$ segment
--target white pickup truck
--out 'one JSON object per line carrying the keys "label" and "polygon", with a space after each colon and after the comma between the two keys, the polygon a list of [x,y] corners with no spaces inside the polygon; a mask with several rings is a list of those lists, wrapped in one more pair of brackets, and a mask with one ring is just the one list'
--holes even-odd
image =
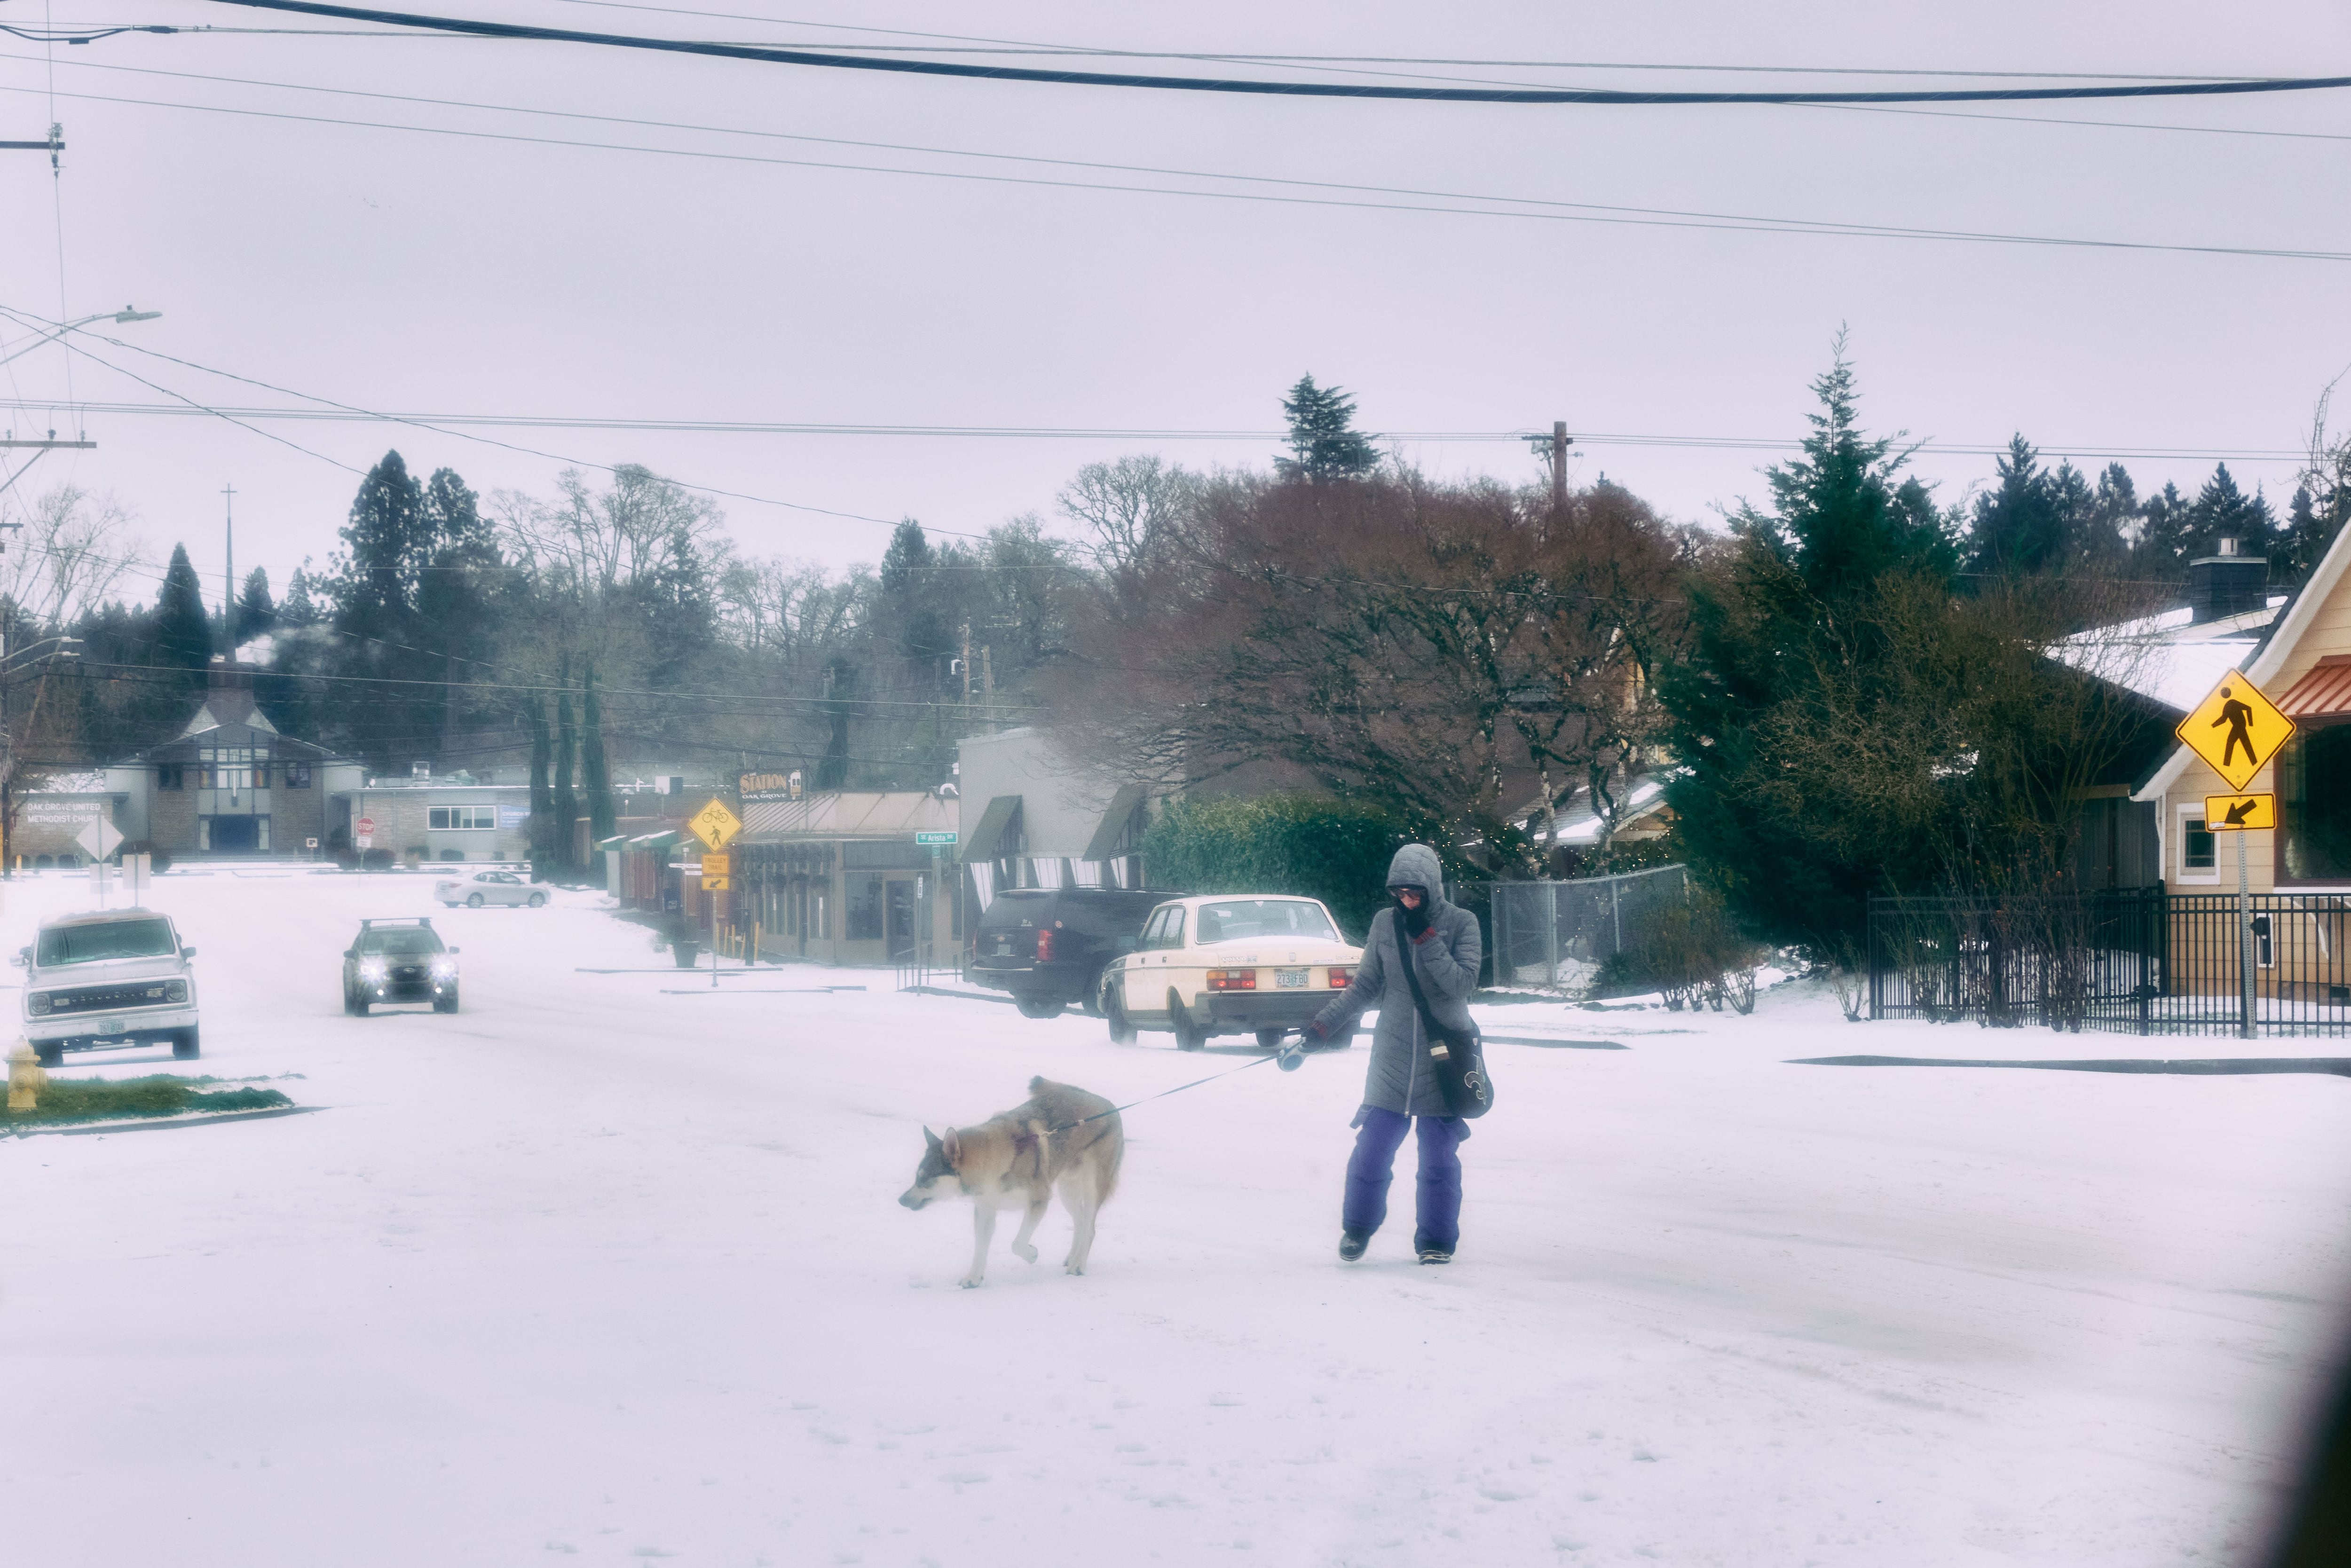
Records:
{"label": "white pickup truck", "polygon": [[195,949],[183,946],[171,918],[146,909],[133,908],[61,917],[41,925],[34,946],[22,949],[11,961],[26,970],[21,1009],[24,1035],[43,1065],[57,1065],[66,1051],[170,1042],[175,1058],[193,1059],[200,1054],[196,985],[190,963]]}

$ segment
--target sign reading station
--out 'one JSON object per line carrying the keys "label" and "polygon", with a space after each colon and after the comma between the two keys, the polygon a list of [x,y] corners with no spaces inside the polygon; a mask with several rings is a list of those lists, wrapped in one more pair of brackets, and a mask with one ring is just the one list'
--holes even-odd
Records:
{"label": "sign reading station", "polygon": [[743,824],[740,819],[720,800],[715,799],[688,820],[686,827],[712,851],[722,850],[742,831]]}
{"label": "sign reading station", "polygon": [[2232,789],[2241,790],[2295,732],[2295,725],[2240,672],[2232,670],[2176,728],[2178,737],[2219,773]]}
{"label": "sign reading station", "polygon": [[2206,828],[2207,831],[2268,830],[2276,827],[2275,797],[2273,793],[2263,793],[2210,796],[2205,797]]}

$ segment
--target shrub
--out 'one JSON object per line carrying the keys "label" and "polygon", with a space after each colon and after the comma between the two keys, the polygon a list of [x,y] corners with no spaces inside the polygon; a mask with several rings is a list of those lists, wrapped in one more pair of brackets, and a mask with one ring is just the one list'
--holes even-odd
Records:
{"label": "shrub", "polygon": [[1694,888],[1687,903],[1657,912],[1633,945],[1604,963],[1597,995],[1620,995],[1658,990],[1670,1009],[1710,1005],[1719,1012],[1727,999],[1740,1015],[1752,1011],[1756,967],[1764,951],[1741,935],[1719,897],[1708,890]]}

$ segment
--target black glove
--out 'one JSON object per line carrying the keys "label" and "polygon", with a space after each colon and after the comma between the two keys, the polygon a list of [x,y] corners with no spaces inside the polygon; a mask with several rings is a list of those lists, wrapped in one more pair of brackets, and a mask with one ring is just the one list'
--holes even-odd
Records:
{"label": "black glove", "polygon": [[1329,1038],[1330,1030],[1318,1018],[1303,1025],[1301,1031],[1302,1037],[1318,1042],[1325,1040]]}
{"label": "black glove", "polygon": [[1406,935],[1416,942],[1430,930],[1431,919],[1427,900],[1424,897],[1417,906],[1398,903],[1399,919]]}

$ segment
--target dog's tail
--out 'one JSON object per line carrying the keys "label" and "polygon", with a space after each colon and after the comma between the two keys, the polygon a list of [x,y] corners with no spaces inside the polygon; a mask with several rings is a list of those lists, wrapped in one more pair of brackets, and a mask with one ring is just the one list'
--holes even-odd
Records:
{"label": "dog's tail", "polygon": [[1115,1193],[1123,1163],[1123,1123],[1117,1113],[1113,1112],[1103,1119],[1107,1125],[1107,1130],[1097,1142],[1109,1145],[1108,1157],[1102,1163],[1099,1177],[1096,1199],[1097,1206],[1109,1200]]}

